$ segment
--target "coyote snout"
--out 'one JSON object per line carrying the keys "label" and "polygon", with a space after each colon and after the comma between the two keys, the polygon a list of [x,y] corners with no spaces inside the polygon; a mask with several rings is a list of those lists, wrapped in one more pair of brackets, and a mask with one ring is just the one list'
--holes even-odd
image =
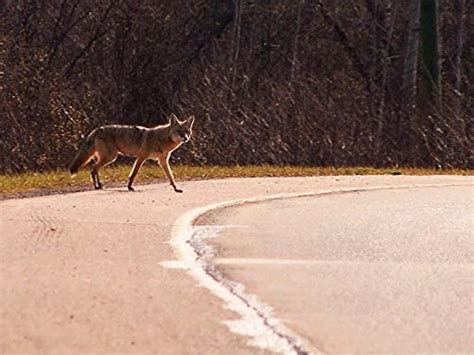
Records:
{"label": "coyote snout", "polygon": [[96,128],[84,140],[76,156],[70,166],[70,173],[74,174],[81,168],[86,166],[91,160],[95,160],[91,167],[91,176],[95,189],[101,189],[103,185],[100,181],[99,174],[99,169],[115,161],[119,154],[127,156],[136,157],[132,170],[129,176],[127,187],[133,192],[133,181],[144,161],[148,159],[158,160],[173,187],[176,192],[184,192],[177,188],[169,164],[169,160],[171,153],[184,143],[190,140],[192,133],[192,128],[195,117],[191,116],[184,120],[180,120],[172,113],[168,124],[149,128],[138,126],[110,125]]}

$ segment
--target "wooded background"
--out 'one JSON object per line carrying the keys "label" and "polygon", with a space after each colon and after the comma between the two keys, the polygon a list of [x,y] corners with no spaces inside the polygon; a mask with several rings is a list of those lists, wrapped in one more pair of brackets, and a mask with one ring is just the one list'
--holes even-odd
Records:
{"label": "wooded background", "polygon": [[112,123],[152,126],[163,123],[171,112],[181,115],[196,114],[195,134],[192,141],[178,151],[173,160],[193,164],[254,164],[347,165],[457,167],[472,167],[474,48],[474,1],[462,0],[204,0],[3,0],[0,5],[0,141],[1,147],[0,174],[63,168],[68,165],[81,138],[98,125]]}

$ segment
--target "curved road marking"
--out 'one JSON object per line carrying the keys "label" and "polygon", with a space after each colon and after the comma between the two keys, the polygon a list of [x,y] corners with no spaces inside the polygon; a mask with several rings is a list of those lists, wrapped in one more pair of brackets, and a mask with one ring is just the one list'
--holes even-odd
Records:
{"label": "curved road marking", "polygon": [[[378,265],[376,264],[385,265],[426,265],[428,266],[434,264],[431,262],[424,262],[418,261],[414,262],[406,261],[370,261],[330,260],[297,259],[284,259],[262,258],[217,258],[212,260],[213,264],[218,265],[286,265],[290,266],[323,265],[333,265],[337,264],[346,265]],[[461,267],[472,267],[472,263],[464,262],[449,262],[450,265]]]}
{"label": "curved road marking", "polygon": [[233,332],[250,337],[250,344],[255,346],[285,354],[297,354],[320,353],[310,343],[285,327],[278,319],[273,316],[271,308],[263,303],[254,295],[246,293],[243,285],[227,279],[219,272],[211,261],[213,254],[212,248],[203,243],[205,239],[216,237],[223,228],[232,228],[236,226],[192,226],[199,217],[212,211],[238,205],[276,200],[315,196],[395,189],[435,187],[445,187],[473,185],[469,184],[441,184],[419,185],[379,186],[345,189],[324,190],[302,193],[288,193],[233,200],[209,205],[189,211],[176,220],[172,229],[170,243],[174,248],[178,256],[178,260],[161,262],[162,266],[170,268],[183,268],[202,285],[207,288],[226,303],[227,308],[233,310],[241,316],[241,320],[224,322]]}

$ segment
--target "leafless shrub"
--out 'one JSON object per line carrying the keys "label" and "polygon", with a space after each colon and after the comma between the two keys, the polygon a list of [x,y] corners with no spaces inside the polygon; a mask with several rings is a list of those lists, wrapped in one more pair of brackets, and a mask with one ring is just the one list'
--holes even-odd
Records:
{"label": "leafless shrub", "polygon": [[282,0],[267,2],[236,0],[115,1],[26,0],[5,2],[1,11],[0,68],[2,82],[0,131],[2,148],[0,173],[61,168],[67,164],[80,137],[97,125],[109,123],[152,125],[163,123],[170,112],[197,115],[195,138],[175,157],[182,162],[196,164],[262,164],[344,165],[470,167],[473,108],[472,78],[474,73],[474,30],[461,24],[472,21],[472,4],[457,0],[455,4],[443,2],[441,27],[443,76],[442,96],[431,102],[419,91],[407,96],[404,80],[408,54],[413,52],[413,33],[409,33],[410,1],[300,1]]}

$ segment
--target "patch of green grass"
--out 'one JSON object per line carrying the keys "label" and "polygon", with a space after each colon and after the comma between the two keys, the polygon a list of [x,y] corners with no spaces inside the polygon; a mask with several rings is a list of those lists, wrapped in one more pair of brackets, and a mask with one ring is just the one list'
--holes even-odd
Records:
{"label": "patch of green grass", "polygon": [[[263,165],[257,166],[197,166],[175,165],[171,168],[178,180],[205,179],[236,177],[277,177],[345,175],[391,175],[395,174],[412,175],[474,175],[474,170],[452,169],[447,170],[412,168],[383,168],[361,167],[316,167],[282,166]],[[84,170],[72,179],[67,171],[54,171],[42,173],[26,173],[14,175],[0,175],[0,193],[22,193],[34,191],[50,190],[75,189],[92,186],[89,172]],[[116,165],[101,170],[101,180],[109,185],[126,184],[127,177],[131,169],[131,165]],[[163,172],[156,164],[145,164],[140,170],[135,183],[153,182],[166,179]]]}

